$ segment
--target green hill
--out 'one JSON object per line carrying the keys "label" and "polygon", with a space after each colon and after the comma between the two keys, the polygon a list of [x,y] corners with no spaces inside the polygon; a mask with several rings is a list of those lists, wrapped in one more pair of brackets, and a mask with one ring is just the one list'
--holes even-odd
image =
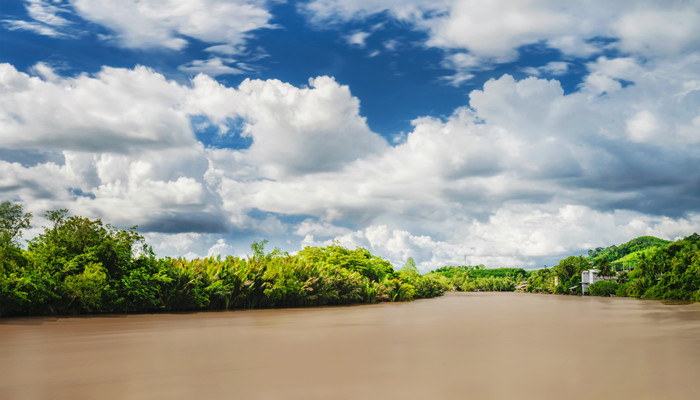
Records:
{"label": "green hill", "polygon": [[588,250],[588,256],[586,259],[596,264],[603,262],[609,263],[621,268],[627,265],[628,262],[634,265],[642,253],[647,253],[652,249],[664,247],[673,242],[666,240],[651,236],[641,236],[618,246],[614,245],[606,248],[599,247],[593,250]]}

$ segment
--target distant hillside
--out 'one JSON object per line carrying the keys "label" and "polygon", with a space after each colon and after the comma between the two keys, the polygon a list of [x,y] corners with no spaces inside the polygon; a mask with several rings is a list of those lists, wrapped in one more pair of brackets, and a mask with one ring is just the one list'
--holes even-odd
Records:
{"label": "distant hillside", "polygon": [[651,236],[641,236],[618,246],[614,245],[606,248],[599,247],[594,250],[588,250],[588,255],[587,260],[597,264],[604,261],[615,265],[626,265],[627,262],[635,262],[642,253],[647,253],[653,249],[664,247],[673,242],[666,240]]}
{"label": "distant hillside", "polygon": [[[591,262],[602,272],[606,269],[606,275],[614,278],[599,281],[591,285],[587,294],[599,296],[607,296],[611,295],[653,299],[670,299],[700,301],[700,235],[695,233],[685,238],[672,242],[649,236],[640,237],[618,246],[612,246],[589,251],[589,257],[571,256],[562,260],[554,267],[532,271],[528,279],[527,291],[532,292],[570,294],[581,294],[581,283],[582,271],[591,268]],[[612,271],[609,266],[614,266],[619,272]]]}

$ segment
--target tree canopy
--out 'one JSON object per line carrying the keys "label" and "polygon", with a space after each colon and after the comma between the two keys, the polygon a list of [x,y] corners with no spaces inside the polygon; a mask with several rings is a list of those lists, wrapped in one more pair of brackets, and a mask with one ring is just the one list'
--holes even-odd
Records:
{"label": "tree canopy", "polygon": [[52,210],[44,214],[52,225],[44,227],[43,232],[30,240],[25,251],[17,243],[22,230],[29,227],[30,214],[22,212],[21,206],[5,202],[2,206],[2,269],[0,273],[0,316],[94,313],[212,310],[236,308],[289,307],[386,301],[402,301],[441,295],[447,288],[438,281],[419,274],[415,268],[394,269],[390,263],[361,248],[350,250],[336,244],[324,247],[307,247],[294,256],[276,250],[265,253],[266,240],[251,244],[253,255],[246,259],[229,256],[189,260],[178,258],[157,258],[135,227],[119,229],[100,220],[70,215],[68,210]]}

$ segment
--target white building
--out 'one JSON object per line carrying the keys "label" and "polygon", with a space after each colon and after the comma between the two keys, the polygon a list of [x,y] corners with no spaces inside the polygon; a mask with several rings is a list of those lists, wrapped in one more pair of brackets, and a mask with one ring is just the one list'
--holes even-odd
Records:
{"label": "white building", "polygon": [[582,271],[581,286],[582,284],[582,293],[585,294],[590,285],[596,282],[607,279],[606,278],[597,276],[600,271],[601,270],[595,269],[588,270]]}

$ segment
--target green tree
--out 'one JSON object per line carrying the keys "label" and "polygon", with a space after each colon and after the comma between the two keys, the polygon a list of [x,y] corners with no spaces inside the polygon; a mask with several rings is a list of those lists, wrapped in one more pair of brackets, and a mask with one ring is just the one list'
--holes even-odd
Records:
{"label": "green tree", "polygon": [[21,236],[22,230],[30,228],[31,213],[24,213],[21,205],[12,203],[8,201],[0,202],[0,246],[4,247],[11,246],[19,246],[18,241]]}
{"label": "green tree", "polygon": [[8,201],[5,201],[0,204],[0,276],[6,273],[10,273],[26,265],[26,259],[19,244],[19,239],[21,238],[22,230],[30,228],[31,213],[24,213],[21,205],[17,204],[13,204]]}
{"label": "green tree", "polygon": [[607,277],[614,276],[615,274],[615,270],[611,264],[611,263],[604,259],[599,259],[595,264],[596,269],[600,270],[599,271],[598,275],[603,277]]}
{"label": "green tree", "polygon": [[49,278],[55,284],[53,291],[61,300],[49,306],[58,312],[68,312],[125,311],[133,295],[128,289],[128,284],[134,284],[133,270],[153,268],[155,257],[150,247],[145,244],[144,238],[135,232],[135,227],[123,231],[110,225],[104,225],[100,219],[93,220],[78,216],[68,216],[68,210],[53,210],[45,214],[53,226],[43,228],[44,232],[29,242],[28,251],[34,267]]}
{"label": "green tree", "polygon": [[402,268],[402,270],[412,273],[418,273],[418,269],[414,260],[412,257],[409,257]]}
{"label": "green tree", "polygon": [[584,257],[580,256],[571,256],[562,260],[553,268],[557,275],[559,280],[559,284],[555,289],[556,293],[570,293],[570,288],[574,288],[572,292],[580,293],[581,289],[581,272],[591,267],[590,265]]}

